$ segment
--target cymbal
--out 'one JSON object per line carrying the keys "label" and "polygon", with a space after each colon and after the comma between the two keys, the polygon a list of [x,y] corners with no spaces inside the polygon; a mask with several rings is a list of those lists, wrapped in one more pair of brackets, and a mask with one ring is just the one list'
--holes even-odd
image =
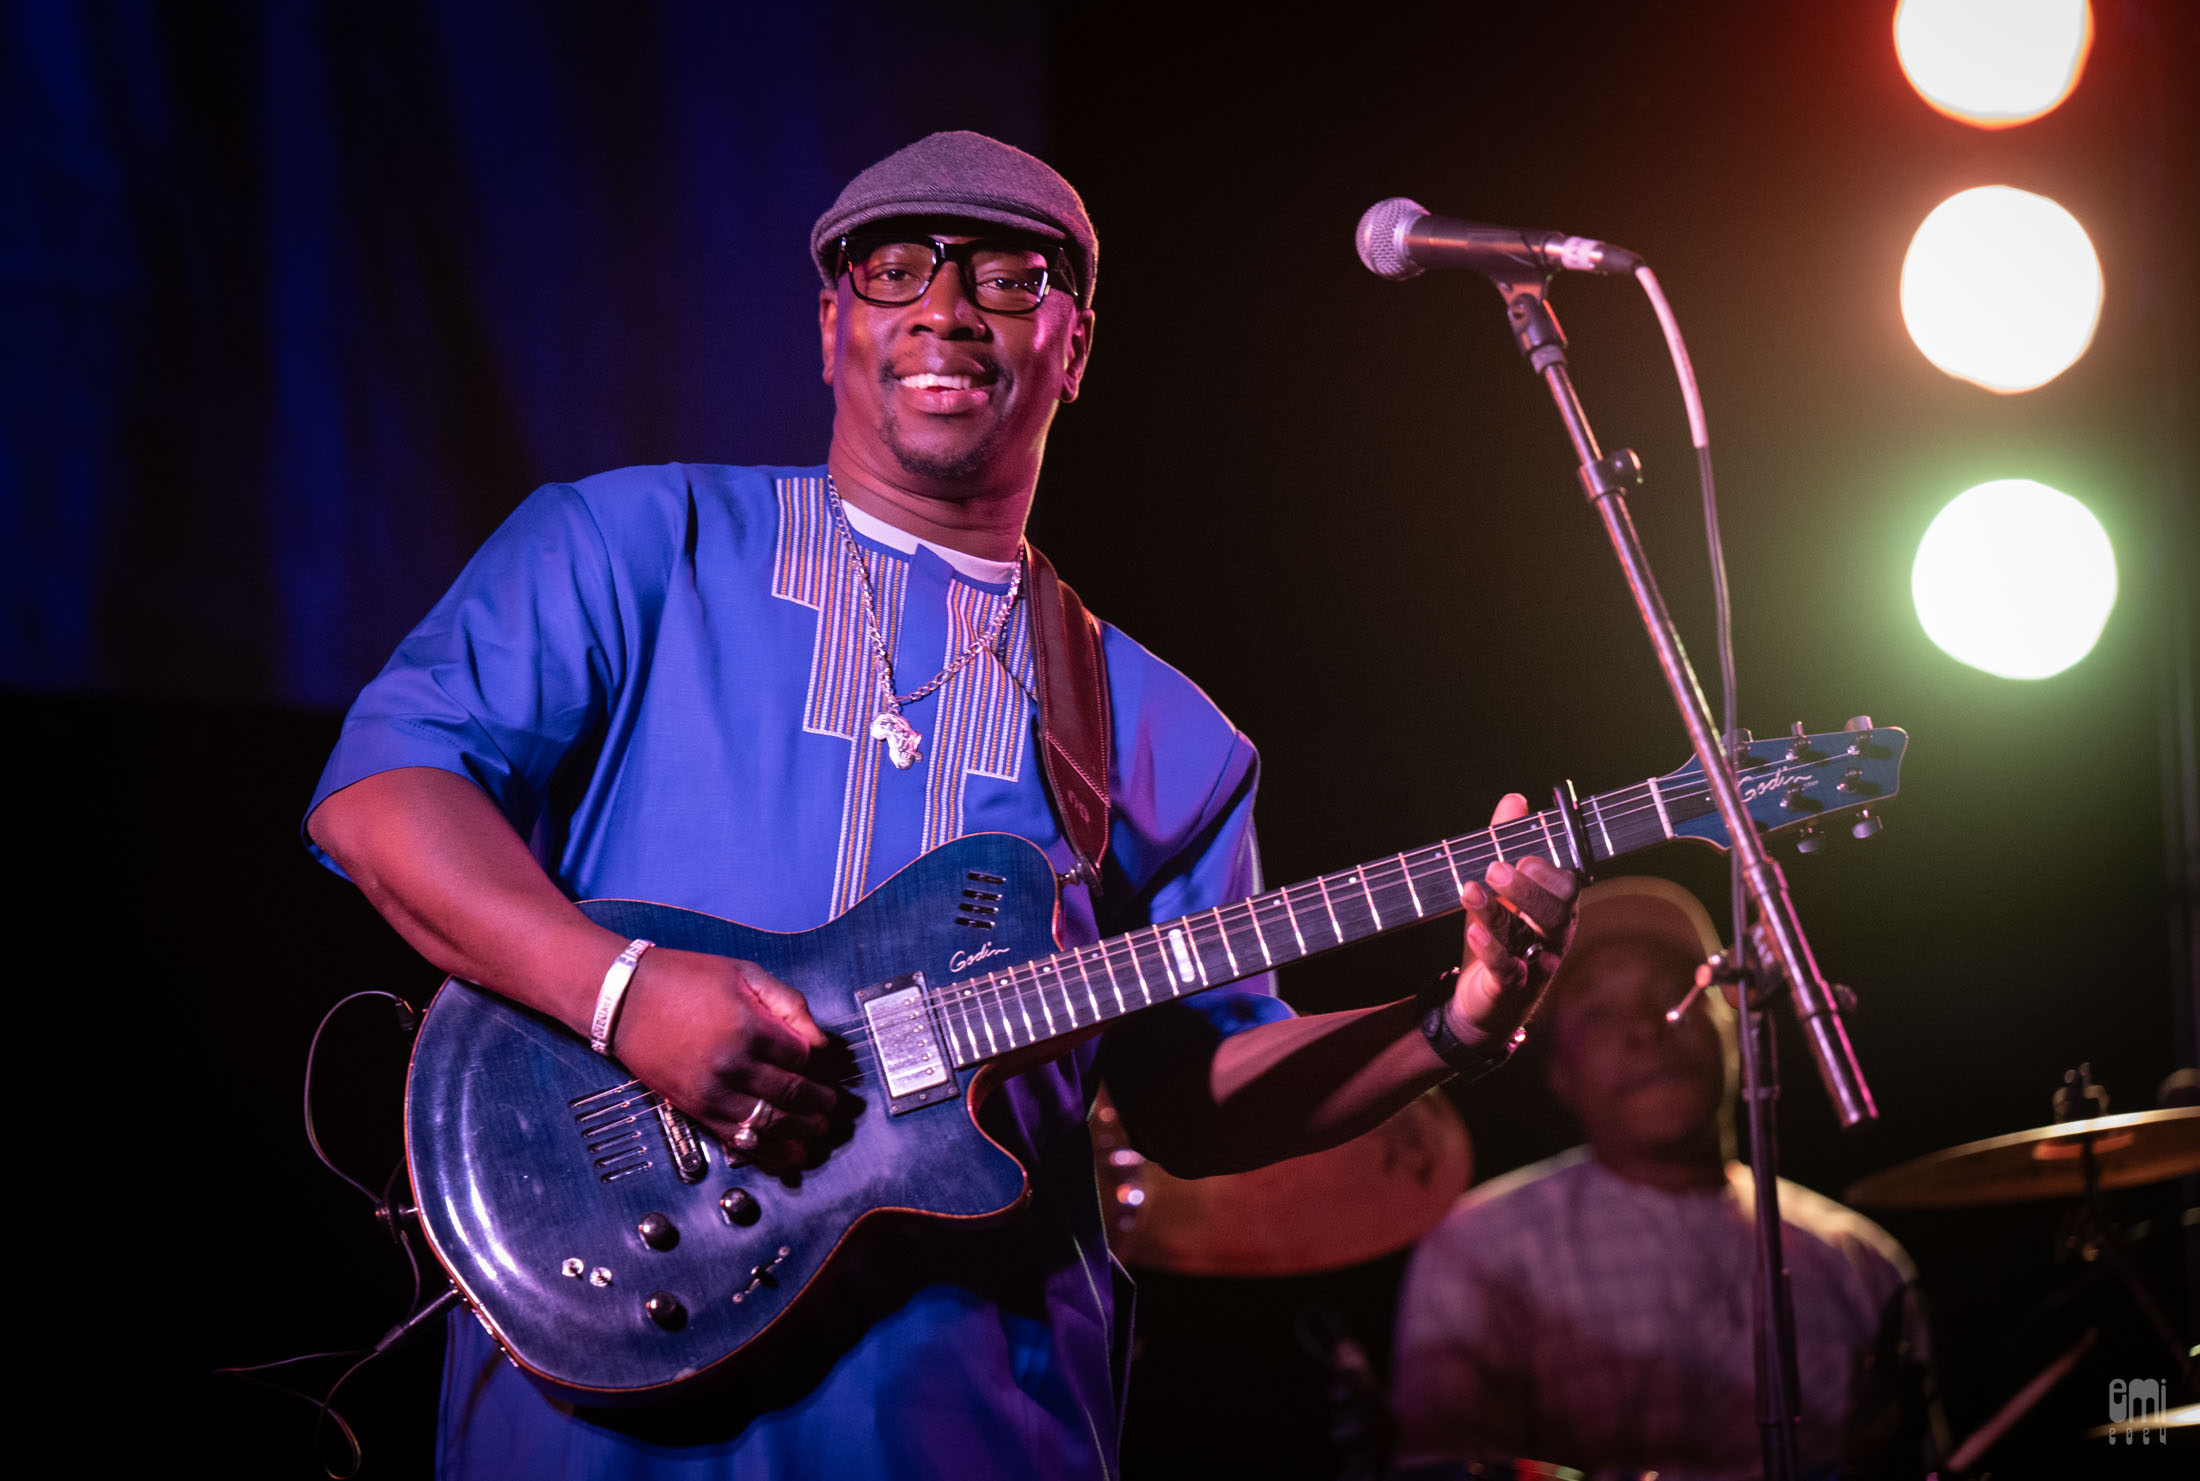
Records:
{"label": "cymbal", "polygon": [[2087,1438],[2100,1438],[2146,1430],[2159,1430],[2190,1427],[2200,1425],[2200,1404],[2189,1404],[2159,1412],[2145,1418],[2099,1426],[2086,1432]]}
{"label": "cymbal", "polygon": [[[1406,1247],[1434,1227],[1468,1185],[1473,1164],[1468,1134],[1458,1112],[1442,1094],[1431,1090],[1367,1133],[1334,1148],[1249,1171],[1193,1180],[1176,1178],[1108,1136],[1098,1134],[1104,1191],[1111,1191],[1111,1241],[1125,1263],[1183,1274],[1253,1276],[1306,1274],[1359,1264]],[[1112,1108],[1100,1108],[1095,1122],[1112,1122]]]}
{"label": "cymbal", "polygon": [[2082,1150],[2090,1140],[2100,1188],[2105,1191],[2139,1186],[2200,1171],[2200,1107],[2178,1107],[2069,1121],[1978,1141],[1936,1152],[1869,1176],[1848,1189],[1845,1201],[1868,1207],[1902,1209],[1950,1207],[2082,1196],[2085,1190]]}

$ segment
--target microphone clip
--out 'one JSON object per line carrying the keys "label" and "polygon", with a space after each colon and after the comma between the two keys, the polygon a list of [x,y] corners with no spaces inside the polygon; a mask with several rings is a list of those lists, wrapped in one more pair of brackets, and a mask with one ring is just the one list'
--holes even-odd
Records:
{"label": "microphone clip", "polygon": [[1518,347],[1536,374],[1541,375],[1551,366],[1566,364],[1566,337],[1547,300],[1550,276],[1547,272],[1528,272],[1517,275],[1493,276],[1492,281],[1505,300],[1507,320]]}

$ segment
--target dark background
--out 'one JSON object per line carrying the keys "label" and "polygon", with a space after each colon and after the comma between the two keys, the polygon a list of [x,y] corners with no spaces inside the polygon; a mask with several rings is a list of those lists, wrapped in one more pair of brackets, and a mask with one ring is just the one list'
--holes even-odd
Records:
{"label": "dark background", "polygon": [[[806,227],[853,171],[931,128],[978,127],[1043,153],[1083,190],[1103,240],[1094,376],[1056,430],[1033,533],[1095,608],[1196,677],[1264,750],[1263,837],[1271,879],[1298,878],[1471,827],[1504,789],[1607,788],[1679,766],[1687,751],[1545,395],[1513,351],[1494,292],[1469,275],[1380,283],[1350,253],[1358,212],[1400,192],[1449,214],[1605,236],[1653,261],[1689,336],[1718,459],[1745,718],[1760,734],[1867,713],[1913,737],[1885,835],[1787,865],[1819,959],[1863,997],[1853,1028],[1883,1121],[1843,1135],[1790,1033],[1784,1170],[1825,1191],[1922,1152],[2043,1122],[2063,1071],[2085,1059],[2128,1111],[2193,1054],[2176,976],[2191,888],[2164,813],[2162,698],[2190,621],[2194,12],[2169,0],[2105,0],[2085,82],[2045,121],[1991,135],[1941,119],[1901,79],[1883,5],[1628,4],[1218,16],[1051,5],[990,22],[854,2],[809,15],[733,5],[324,4],[12,4],[4,47],[7,619],[0,659],[32,910],[17,926],[19,1020],[50,1076],[22,1135],[31,1321],[55,1342],[40,1436],[140,1466],[200,1454],[232,1473],[310,1474],[310,1411],[207,1370],[372,1340],[403,1309],[404,1268],[355,1195],[313,1165],[295,1121],[304,1046],[327,1005],[361,986],[426,998],[436,979],[294,839],[342,706],[488,531],[534,483],[639,461],[816,461],[826,443]],[[1130,1453],[1142,1473],[1328,1475],[1320,1380],[1288,1339],[1292,1311],[1332,1304],[1379,1353],[1394,1265],[1280,1285],[1151,1279]],[[1998,181],[2052,195],[2087,224],[2109,284],[2101,332],[2086,359],[2040,392],[1998,398],[1941,376],[1907,342],[1895,287],[1909,232],[1946,193]],[[2036,476],[2087,501],[2118,548],[2123,592],[2097,651],[2056,679],[2012,684],[1955,665],[1917,629],[1906,584],[1917,536],[1948,496],[1992,476]],[[1652,317],[1625,281],[1573,279],[1554,293],[1593,422],[1651,469],[1633,508],[1684,636],[1709,663],[1708,583],[1684,421]],[[1955,1430],[1972,1428],[2071,1334],[2026,1310],[2077,1273],[2052,1261],[2055,1209],[1884,1218],[1918,1258],[1938,1307]],[[372,1183],[395,1157],[404,1045],[379,1008],[359,1005],[329,1035],[320,1104],[332,1153]],[[2091,1306],[2113,1341],[1994,1461],[2001,1473],[2125,1463],[2072,1437],[2105,1417],[2105,1380],[2162,1369],[2110,1294]],[[346,1390],[376,1475],[425,1469],[436,1356],[428,1342]],[[1287,974],[1286,995],[1314,1009],[1394,997],[1452,955],[1452,931],[1433,927]],[[1528,1065],[1462,1096],[1485,1176],[1571,1140]],[[1724,906],[1723,862],[1673,849],[1645,860]],[[2174,1237],[2150,1245],[2190,1341]],[[2125,1199],[2126,1217],[2158,1220],[2188,1201],[2165,1188]]]}

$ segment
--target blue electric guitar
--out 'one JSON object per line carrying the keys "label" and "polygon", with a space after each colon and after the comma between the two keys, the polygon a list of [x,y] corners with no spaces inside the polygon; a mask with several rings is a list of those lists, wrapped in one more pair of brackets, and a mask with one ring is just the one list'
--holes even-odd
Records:
{"label": "blue electric guitar", "polygon": [[[897,1218],[987,1222],[1011,1214],[1027,1196],[1026,1170],[978,1126],[976,1110],[1009,1059],[1132,1012],[1458,909],[1459,887],[1495,861],[1535,854],[1583,871],[1665,840],[1728,841],[1697,762],[1649,781],[1072,950],[1055,948],[1056,872],[1036,846],[1002,833],[965,836],[918,859],[841,916],[815,930],[781,935],[692,911],[620,899],[585,902],[590,917],[621,935],[752,960],[806,994],[816,1020],[835,1036],[840,1080],[856,1111],[844,1138],[794,1178],[761,1175],[557,1023],[456,979],[442,986],[417,1036],[406,1096],[407,1156],[423,1230],[462,1295],[521,1369],[558,1397],[595,1405],[648,1402],[724,1366],[790,1314],[845,1243]],[[1905,733],[1861,722],[1862,729],[1752,743],[1742,764],[1742,793],[1761,831],[1796,829],[1868,809],[1895,793]]]}

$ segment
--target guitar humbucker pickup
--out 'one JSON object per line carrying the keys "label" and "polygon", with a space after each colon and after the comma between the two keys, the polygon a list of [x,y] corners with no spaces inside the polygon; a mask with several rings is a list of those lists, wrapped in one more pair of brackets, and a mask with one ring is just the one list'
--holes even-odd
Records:
{"label": "guitar humbucker pickup", "polygon": [[860,990],[855,995],[868,1028],[887,1090],[889,1114],[896,1115],[956,1096],[956,1081],[930,1010],[921,972],[906,974]]}

